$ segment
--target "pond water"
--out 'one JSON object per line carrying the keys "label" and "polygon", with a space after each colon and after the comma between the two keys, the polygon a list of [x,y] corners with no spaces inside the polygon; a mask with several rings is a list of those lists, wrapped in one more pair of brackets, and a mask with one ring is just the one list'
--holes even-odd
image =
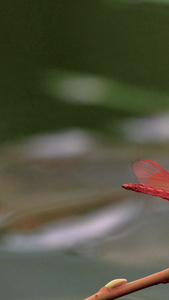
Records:
{"label": "pond water", "polygon": [[[121,222],[110,223],[107,229],[98,234],[97,230],[101,231],[102,227],[98,221],[98,229],[93,233],[93,227],[90,220],[88,226],[86,226],[87,234],[82,231],[81,238],[75,236],[76,232],[69,226],[69,222],[65,222],[69,227],[67,230],[69,234],[68,242],[63,245],[63,241],[66,237],[65,232],[65,228],[59,227],[63,232],[63,236],[59,236],[62,242],[62,249],[57,249],[60,242],[58,235],[58,228],[57,224],[52,228],[53,240],[49,239],[51,232],[49,227],[39,233],[21,234],[9,233],[2,239],[1,246],[0,260],[1,264],[1,283],[3,287],[1,294],[4,299],[82,299],[97,291],[102,286],[114,278],[125,278],[129,281],[135,280],[161,270],[167,268],[168,258],[168,218],[169,208],[165,204],[160,205],[156,200],[151,200],[151,206],[147,205],[143,200],[138,206],[133,200],[128,202],[123,207],[130,206],[130,211],[126,209],[127,214],[131,214],[127,221],[121,216]],[[126,297],[126,299],[157,299],[162,295],[163,299],[168,299],[168,287],[161,285],[137,293]],[[114,214],[117,208],[107,207],[107,214],[109,219],[112,212],[112,218],[118,219]],[[78,232],[80,226],[75,219],[74,224]],[[119,203],[119,213],[122,207]],[[99,212],[101,218],[103,212]],[[106,212],[103,208],[105,216],[106,218]],[[54,243],[56,246],[56,251],[54,248]],[[134,213],[133,208],[136,204]],[[91,240],[91,231],[93,235]],[[43,240],[46,244],[42,243]]]}
{"label": "pond water", "polygon": [[[126,158],[122,160],[113,155],[114,147],[97,147],[97,155],[95,155],[95,148],[77,157],[49,159],[25,158],[24,154],[25,148],[11,145],[9,150],[5,152],[6,164],[2,164],[1,179],[1,226],[2,230],[0,244],[1,282],[4,288],[1,292],[3,299],[53,299],[82,299],[92,294],[109,281],[116,278],[125,278],[129,281],[135,280],[167,268],[168,258],[168,222],[169,207],[168,202],[146,195],[139,195],[121,189],[121,185],[130,179],[134,182],[134,178],[130,169],[130,164]],[[167,299],[167,286],[161,285],[125,297],[125,299],[157,299],[163,294],[163,299]],[[15,156],[7,163],[7,156],[9,160],[12,146],[15,151]],[[18,161],[16,153],[20,149],[23,159]],[[140,147],[143,156],[145,148]]]}

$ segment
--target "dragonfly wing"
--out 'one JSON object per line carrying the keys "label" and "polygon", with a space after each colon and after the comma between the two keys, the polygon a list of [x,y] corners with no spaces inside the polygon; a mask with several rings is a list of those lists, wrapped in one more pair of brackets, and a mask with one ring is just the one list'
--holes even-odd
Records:
{"label": "dragonfly wing", "polygon": [[168,172],[158,164],[155,162],[150,160],[144,159],[139,159],[141,160],[134,161],[132,164],[132,168],[135,175],[138,179],[139,183],[157,188],[169,190],[169,172]]}

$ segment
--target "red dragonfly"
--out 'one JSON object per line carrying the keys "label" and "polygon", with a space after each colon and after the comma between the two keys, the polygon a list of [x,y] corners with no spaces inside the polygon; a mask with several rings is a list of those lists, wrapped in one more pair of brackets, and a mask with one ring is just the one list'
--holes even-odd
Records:
{"label": "red dragonfly", "polygon": [[134,161],[132,164],[132,169],[140,184],[136,184],[132,183],[122,185],[122,187],[128,190],[134,190],[132,191],[148,194],[162,198],[169,201],[169,172],[168,172],[157,163],[153,161],[145,159],[141,159]]}

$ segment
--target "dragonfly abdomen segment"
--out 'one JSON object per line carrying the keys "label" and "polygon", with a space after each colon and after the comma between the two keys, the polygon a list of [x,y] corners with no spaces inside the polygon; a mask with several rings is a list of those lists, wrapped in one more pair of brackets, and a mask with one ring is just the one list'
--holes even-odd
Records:
{"label": "dragonfly abdomen segment", "polygon": [[169,201],[169,191],[164,190],[149,186],[140,184],[128,183],[130,184],[124,184],[122,187],[128,190],[131,190],[137,192],[148,194],[162,198]]}

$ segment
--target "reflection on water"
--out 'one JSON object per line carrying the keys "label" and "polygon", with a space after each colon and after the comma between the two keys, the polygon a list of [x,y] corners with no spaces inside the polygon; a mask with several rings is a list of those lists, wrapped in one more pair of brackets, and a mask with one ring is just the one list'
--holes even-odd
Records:
{"label": "reflection on water", "polygon": [[[4,300],[14,299],[19,300],[36,298],[40,299],[53,297],[78,298],[86,297],[98,290],[102,285],[114,278],[126,278],[130,281],[160,270],[167,267],[168,261],[168,215],[169,207],[167,202],[149,196],[134,194],[121,189],[121,185],[130,179],[135,180],[131,172],[127,155],[134,157],[134,149],[128,151],[121,146],[116,148],[97,141],[93,136],[81,131],[65,131],[56,135],[38,137],[21,144],[12,145],[2,153],[3,161],[0,176],[1,208],[2,220],[1,227],[2,231],[0,243],[0,262],[2,267],[0,271],[1,280],[4,287]],[[78,155],[74,156],[72,150],[67,149],[66,155],[60,150],[65,138],[78,142],[72,144]],[[51,152],[45,141],[51,142],[53,138],[61,145]],[[154,293],[154,289],[151,293],[143,291],[139,293],[141,299],[150,299]],[[13,276],[16,271],[20,286],[17,291]],[[145,149],[139,148],[142,158]],[[31,155],[31,153],[41,153],[41,147],[43,155]],[[133,200],[126,199],[131,195],[133,196]],[[163,291],[163,287],[158,287],[158,291]],[[56,283],[61,289],[56,289]]]}
{"label": "reflection on water", "polygon": [[[76,244],[74,235],[78,233],[79,228],[84,220],[67,221],[60,223],[60,236],[56,236],[62,241],[68,237],[68,241],[64,245],[64,251],[49,251],[48,247],[51,241],[47,238],[51,235],[52,243],[55,242],[53,238],[58,229],[56,225],[48,226],[44,230],[37,232],[37,242],[36,239],[36,234],[24,235],[18,233],[18,245],[17,242],[17,234],[8,234],[1,244],[0,260],[1,266],[0,273],[1,279],[4,289],[3,295],[5,300],[15,299],[19,300],[26,299],[44,299],[44,297],[51,300],[55,299],[81,299],[92,294],[109,281],[115,278],[119,278],[123,277],[131,281],[161,270],[167,268],[168,258],[168,207],[165,201],[161,206],[158,200],[152,200],[151,205],[147,207],[144,202],[137,199],[135,205],[133,201],[105,208],[93,214],[94,221],[88,216],[84,216],[86,229],[83,243]],[[168,287],[162,285],[138,292],[138,294],[125,297],[125,299],[131,300],[138,299],[142,300],[157,299],[162,295],[164,300],[168,300]],[[41,241],[46,241],[46,251],[39,251],[40,246],[45,246],[38,241],[41,234]],[[73,222],[77,229],[72,231],[72,227],[66,227],[65,222],[68,226]],[[13,277],[17,269],[17,282],[19,282],[19,289]],[[93,239],[86,238],[86,236],[93,236]],[[101,217],[101,225],[97,222]],[[65,225],[67,235],[62,236],[65,232]],[[37,253],[32,250],[39,250]],[[7,288],[10,283],[10,289]],[[104,219],[108,216],[108,220]],[[94,232],[96,236],[94,239]]]}
{"label": "reflection on water", "polygon": [[146,266],[146,265],[159,267],[168,261],[168,252],[169,242],[167,238],[169,206],[167,202],[159,203],[156,199],[151,201],[151,206],[147,206],[144,201],[128,201],[106,207],[80,217],[68,218],[43,227],[36,231],[28,234],[18,233],[8,233],[1,241],[1,250],[13,252],[28,252],[60,251],[67,252],[71,251],[80,255],[97,256],[101,259],[112,262],[117,262],[123,266]]}
{"label": "reflection on water", "polygon": [[[54,160],[26,161],[19,162],[15,159],[5,166],[1,173],[1,196],[4,201],[1,205],[6,207],[6,213],[15,209],[17,214],[14,219],[8,217],[5,224],[6,232],[1,236],[0,247],[0,275],[3,288],[3,300],[44,299],[82,299],[92,294],[111,279],[124,277],[131,281],[158,271],[167,267],[168,261],[168,213],[169,207],[167,202],[148,196],[133,194],[134,199],[124,201],[124,197],[132,195],[119,187],[133,174],[128,175],[128,162],[120,162],[117,156],[112,155],[112,150],[104,152],[98,148],[97,154],[88,153],[76,160]],[[137,293],[141,300],[157,299],[155,297],[164,293],[163,300],[168,300],[167,288],[159,286],[146,291]],[[23,232],[25,227],[29,232]],[[36,226],[32,226],[33,221]],[[128,300],[133,299],[128,296]],[[21,216],[23,217],[19,224]]]}
{"label": "reflection on water", "polygon": [[[40,88],[42,91],[53,99],[55,99],[55,103],[57,104],[58,99],[64,102],[82,104],[83,112],[84,115],[84,106],[89,107],[88,104],[95,105],[94,109],[97,110],[98,106],[102,106],[102,111],[107,106],[114,109],[110,118],[107,115],[102,123],[102,130],[104,126],[104,122],[112,120],[112,126],[114,126],[113,119],[115,119],[117,114],[120,119],[125,117],[139,115],[147,113],[152,113],[152,107],[155,107],[161,103],[160,109],[164,106],[167,110],[168,106],[168,93],[161,92],[152,90],[125,82],[118,80],[116,77],[102,76],[86,73],[55,69],[54,68],[44,71],[39,76],[41,79]],[[89,118],[86,118],[86,125],[89,121]]]}
{"label": "reflection on water", "polygon": [[120,229],[123,233],[121,236],[123,239],[126,234],[126,230],[131,227],[131,222],[135,222],[143,211],[144,204],[142,203],[131,201],[109,206],[105,208],[98,210],[80,217],[72,218],[56,222],[52,225],[46,226],[35,232],[26,235],[22,234],[9,234],[3,240],[2,248],[8,251],[23,251],[25,252],[55,250],[63,250],[74,249],[75,252],[78,247],[83,248],[89,248],[91,243],[98,244],[100,239],[102,243],[104,243],[102,239],[107,236],[115,236],[115,240],[113,237],[113,242],[120,237],[117,236]]}
{"label": "reflection on water", "polygon": [[45,74],[45,83],[43,87],[46,93],[53,97],[58,97],[65,101],[71,102],[90,103],[96,103],[103,102],[107,92],[109,86],[104,78],[93,76],[86,74],[77,73],[55,70],[48,70],[47,74]]}
{"label": "reflection on water", "polygon": [[139,118],[130,119],[124,122],[122,126],[122,130],[127,138],[131,141],[141,143],[161,143],[168,142],[169,138],[169,133],[168,129],[169,125],[169,115],[168,113],[162,114],[160,114],[152,116]]}
{"label": "reflection on water", "polygon": [[95,143],[94,140],[90,134],[82,130],[78,129],[69,129],[71,130],[60,131],[58,132],[39,135],[34,136],[19,144],[17,148],[21,155],[28,159],[36,159],[41,160],[39,159],[65,158],[76,157],[79,155],[83,155],[93,149]]}

